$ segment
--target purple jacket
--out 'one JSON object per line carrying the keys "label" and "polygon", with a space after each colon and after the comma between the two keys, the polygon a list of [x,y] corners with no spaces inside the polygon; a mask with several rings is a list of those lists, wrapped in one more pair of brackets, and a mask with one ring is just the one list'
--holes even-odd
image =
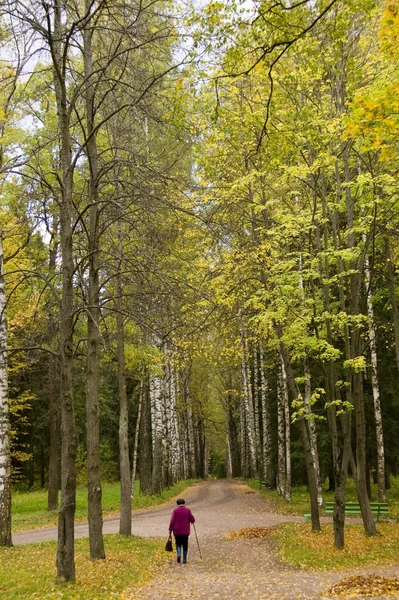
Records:
{"label": "purple jacket", "polygon": [[190,535],[190,523],[194,523],[195,519],[190,509],[183,505],[181,505],[173,510],[170,521],[169,528],[169,532],[173,531],[174,535]]}

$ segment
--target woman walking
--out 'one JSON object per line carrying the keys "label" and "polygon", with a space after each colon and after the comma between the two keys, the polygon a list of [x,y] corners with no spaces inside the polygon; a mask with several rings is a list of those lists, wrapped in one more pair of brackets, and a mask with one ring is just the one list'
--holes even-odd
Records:
{"label": "woman walking", "polygon": [[181,563],[181,550],[183,547],[183,563],[187,563],[188,545],[188,538],[190,534],[190,523],[194,523],[195,519],[190,509],[185,506],[185,499],[179,498],[176,502],[178,506],[173,510],[170,521],[169,528],[169,532],[173,532],[175,538],[177,557],[177,562]]}

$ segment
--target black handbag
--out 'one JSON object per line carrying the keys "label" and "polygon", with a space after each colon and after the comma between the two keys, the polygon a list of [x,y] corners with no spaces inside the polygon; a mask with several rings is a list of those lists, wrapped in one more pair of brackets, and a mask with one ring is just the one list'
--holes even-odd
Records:
{"label": "black handbag", "polygon": [[165,551],[170,552],[174,551],[173,550],[172,539],[171,534],[170,534],[168,539],[165,545]]}

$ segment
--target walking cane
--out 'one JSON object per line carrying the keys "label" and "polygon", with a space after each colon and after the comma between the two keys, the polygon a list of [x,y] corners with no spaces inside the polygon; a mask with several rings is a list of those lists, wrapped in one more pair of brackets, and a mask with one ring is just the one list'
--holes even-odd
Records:
{"label": "walking cane", "polygon": [[197,533],[196,530],[194,522],[193,524],[194,530],[198,548],[200,557],[202,560],[202,556],[199,544]]}

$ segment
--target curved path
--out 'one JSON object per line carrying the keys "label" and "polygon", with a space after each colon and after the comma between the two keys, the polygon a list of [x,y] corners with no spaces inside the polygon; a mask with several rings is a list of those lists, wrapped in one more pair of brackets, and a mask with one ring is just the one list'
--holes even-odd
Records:
{"label": "curved path", "polygon": [[[169,556],[166,568],[147,585],[139,590],[127,590],[120,598],[124,600],[206,600],[213,599],[223,600],[238,599],[288,600],[323,599],[325,591],[336,582],[355,572],[314,572],[290,567],[281,563],[276,557],[267,538],[255,540],[226,540],[223,535],[229,531],[252,526],[270,526],[286,521],[299,521],[301,518],[272,514],[268,505],[260,495],[241,482],[229,480],[213,480],[194,484],[183,495],[196,518],[196,529],[202,554],[200,558],[194,531],[190,537],[189,562],[185,565],[176,563],[174,553]],[[166,540],[170,515],[175,505],[174,501],[159,507],[133,512],[133,534],[141,536],[161,536]],[[13,544],[56,539],[57,528],[45,528],[38,530],[13,534]],[[104,519],[104,533],[117,533],[120,520],[116,517]],[[369,572],[388,575],[397,574],[397,568],[382,569],[358,569],[356,575]],[[87,523],[76,524],[76,537],[86,537],[88,533]]]}
{"label": "curved path", "polygon": [[[290,520],[295,521],[302,520],[297,517],[271,514],[264,500],[255,492],[242,483],[230,480],[210,480],[194,484],[184,492],[184,497],[197,519],[196,529],[199,536],[225,533],[231,530],[256,525],[262,525],[267,526]],[[132,517],[132,534],[145,537],[167,536],[171,512],[175,506],[175,501],[156,507],[134,511]],[[13,533],[12,539],[15,545],[34,542],[53,540],[57,538],[57,527],[47,527],[39,529]],[[119,514],[118,516],[105,518],[103,530],[104,534],[111,533],[119,533]],[[75,538],[88,537],[88,526],[85,522],[75,524]]]}

